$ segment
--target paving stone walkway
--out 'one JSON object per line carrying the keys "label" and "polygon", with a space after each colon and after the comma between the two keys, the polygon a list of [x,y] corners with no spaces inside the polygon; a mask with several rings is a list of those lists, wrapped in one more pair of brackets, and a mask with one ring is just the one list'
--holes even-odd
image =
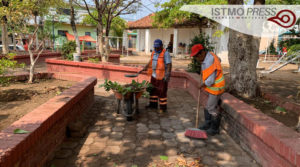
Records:
{"label": "paving stone walkway", "polygon": [[[185,129],[194,126],[196,107],[196,102],[185,90],[170,89],[168,93],[168,113],[164,114],[158,114],[157,111],[143,109],[148,100],[144,98],[140,100],[140,114],[131,122],[127,122],[125,118],[121,115],[117,115],[115,111],[116,106],[116,102],[112,93],[106,92],[97,86],[95,89],[95,102],[88,116],[90,121],[88,132],[84,138],[67,138],[56,153],[52,161],[48,162],[46,166],[57,167],[71,167],[75,166],[86,167],[142,167],[149,166],[153,167],[157,166],[174,166],[186,163],[195,165],[195,160],[200,160],[200,164],[204,166],[226,166],[231,167],[238,166],[251,167],[260,166],[247,154],[223,131],[218,135],[211,137],[207,140],[192,140],[184,136]],[[167,158],[167,160],[161,160]]]}

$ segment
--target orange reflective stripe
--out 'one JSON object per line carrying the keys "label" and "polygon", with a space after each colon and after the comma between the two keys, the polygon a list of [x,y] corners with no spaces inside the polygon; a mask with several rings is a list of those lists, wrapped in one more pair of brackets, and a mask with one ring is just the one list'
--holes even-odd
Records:
{"label": "orange reflective stripe", "polygon": [[167,98],[160,98],[160,100],[167,100]]}
{"label": "orange reflective stripe", "polygon": [[158,98],[158,96],[150,96],[150,98]]}
{"label": "orange reflective stripe", "polygon": [[166,105],[168,103],[166,102],[161,102],[158,104],[162,105]]}

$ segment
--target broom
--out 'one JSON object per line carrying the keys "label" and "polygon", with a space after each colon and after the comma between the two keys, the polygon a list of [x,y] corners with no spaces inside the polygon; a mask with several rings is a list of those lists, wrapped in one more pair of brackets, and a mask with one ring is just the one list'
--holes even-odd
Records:
{"label": "broom", "polygon": [[[199,120],[200,104],[200,98],[201,88],[199,88],[198,95],[198,99],[196,115],[196,121],[195,121],[196,123],[195,128],[188,128],[185,132],[185,136],[187,137],[201,139],[207,139],[207,135],[205,131],[198,129]],[[202,83],[201,80],[201,74],[200,77],[200,83]]]}

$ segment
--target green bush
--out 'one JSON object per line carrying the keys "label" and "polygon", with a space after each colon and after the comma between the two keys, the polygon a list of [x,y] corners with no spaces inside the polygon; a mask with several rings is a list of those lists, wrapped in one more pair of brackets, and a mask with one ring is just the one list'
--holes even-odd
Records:
{"label": "green bush", "polygon": [[292,46],[298,44],[300,44],[300,39],[295,38],[291,38],[293,39],[290,39],[282,41],[279,42],[279,46],[282,51],[283,46],[284,47],[287,47],[288,49]]}
{"label": "green bush", "polygon": [[[286,58],[287,61],[294,58],[296,56],[300,54],[300,44],[294,44],[296,45],[292,45],[288,50],[287,55],[290,56],[292,57],[289,57],[287,60]],[[297,58],[294,62],[293,60],[293,63],[299,63],[300,61],[299,57],[298,60]],[[291,56],[292,55],[294,56]]]}
{"label": "green bush", "polygon": [[[201,44],[206,48],[207,48],[208,51],[213,51],[214,47],[213,48],[211,41],[210,43],[210,38],[209,36],[204,34],[205,33],[201,33],[197,36],[196,36],[192,39],[190,44],[189,45],[189,50],[191,50],[191,47],[196,44]],[[194,57],[189,65],[188,63],[188,72],[192,72],[200,74],[201,70],[201,65]]]}
{"label": "green bush", "polygon": [[76,45],[75,41],[69,41],[65,42],[62,46],[61,51],[62,49],[62,53],[63,59],[72,60],[73,60],[73,53],[74,53],[76,49]]}
{"label": "green bush", "polygon": [[100,61],[98,57],[94,58],[88,58],[88,61],[92,63],[99,63]]}
{"label": "green bush", "polygon": [[14,69],[20,67],[24,68],[25,66],[25,64],[24,63],[20,64],[17,64],[17,61],[13,60],[13,57],[17,54],[13,53],[9,53],[8,55],[0,59],[0,84],[1,86],[5,86],[9,85],[9,83],[11,79],[10,77],[6,77],[5,75],[6,75],[9,69]]}
{"label": "green bush", "polygon": [[276,49],[274,45],[274,39],[273,39],[270,44],[268,48],[268,54],[273,55],[277,55]]}

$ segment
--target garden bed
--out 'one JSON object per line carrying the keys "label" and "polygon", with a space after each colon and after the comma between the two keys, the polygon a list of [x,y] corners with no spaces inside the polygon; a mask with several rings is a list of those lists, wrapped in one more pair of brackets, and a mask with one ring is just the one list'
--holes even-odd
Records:
{"label": "garden bed", "polygon": [[[68,134],[77,133],[76,131],[71,131],[72,124],[76,123],[82,114],[88,111],[94,102],[94,87],[96,83],[96,79],[97,78],[73,74],[43,73],[34,75],[37,78],[50,78],[54,79],[67,80],[66,84],[73,83],[71,87],[62,92],[55,92],[60,94],[53,97],[41,105],[40,105],[4,129],[0,133],[0,166],[41,166],[52,156],[54,152],[63,141]],[[14,80],[26,80],[28,74],[14,77]],[[27,133],[21,134],[17,134],[14,132],[18,129]],[[80,131],[83,127],[78,131],[81,133]]]}
{"label": "garden bed", "polygon": [[284,124],[284,125],[293,129],[297,126],[298,120],[299,115],[297,113],[288,111],[286,110],[281,110],[279,106],[268,100],[262,97],[250,98],[245,98],[235,95],[235,97],[236,97],[253,107],[261,111],[265,114]]}
{"label": "garden bed", "polygon": [[67,81],[51,79],[41,79],[32,84],[29,84],[25,82],[18,82],[12,83],[6,87],[1,87],[0,92],[0,130],[1,130],[31,111],[40,105],[44,103],[53,97],[62,93],[66,89],[72,86],[75,83],[72,81]]}

